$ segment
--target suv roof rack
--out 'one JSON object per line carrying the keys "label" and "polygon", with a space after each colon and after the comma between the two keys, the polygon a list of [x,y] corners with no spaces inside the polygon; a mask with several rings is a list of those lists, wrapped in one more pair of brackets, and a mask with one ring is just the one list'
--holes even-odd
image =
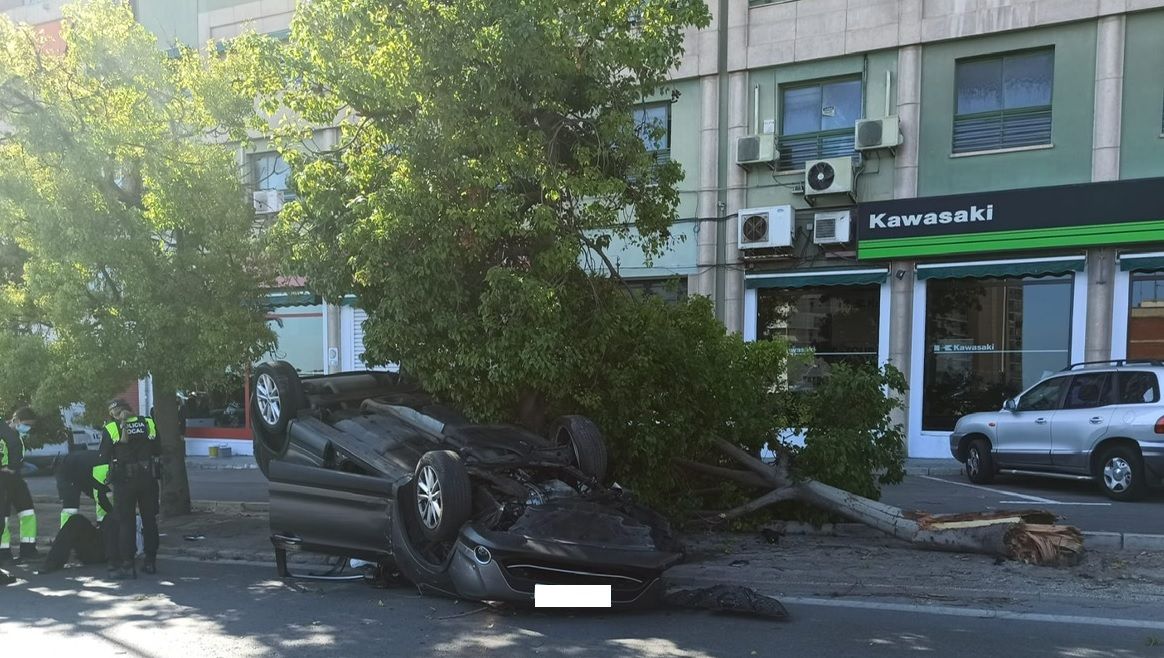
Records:
{"label": "suv roof rack", "polygon": [[1087,366],[1108,365],[1114,366],[1137,365],[1146,365],[1160,367],[1164,367],[1164,362],[1159,360],[1143,359],[1135,359],[1129,360],[1123,359],[1113,360],[1089,361],[1074,363],[1063,369],[1062,371],[1070,371]]}

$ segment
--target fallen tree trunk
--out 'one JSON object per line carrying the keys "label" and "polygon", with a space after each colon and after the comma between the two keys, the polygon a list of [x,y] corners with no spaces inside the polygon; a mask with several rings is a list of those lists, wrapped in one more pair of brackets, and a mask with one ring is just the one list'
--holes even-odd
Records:
{"label": "fallen tree trunk", "polygon": [[918,547],[931,550],[981,553],[1043,565],[1065,566],[1077,563],[1083,555],[1083,534],[1075,527],[1056,525],[1055,514],[1038,510],[948,515],[908,513],[899,508],[865,498],[813,480],[792,481],[783,463],[768,465],[726,441],[717,440],[715,445],[749,470],[733,469],[681,461],[677,463],[689,469],[769,491],[747,503],[712,517],[714,521],[722,522],[737,518],[783,500],[797,500],[868,526]]}

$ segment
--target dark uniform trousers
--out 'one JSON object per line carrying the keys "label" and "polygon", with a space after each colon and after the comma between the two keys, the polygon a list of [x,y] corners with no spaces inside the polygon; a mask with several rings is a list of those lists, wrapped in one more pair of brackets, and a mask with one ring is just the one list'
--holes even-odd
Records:
{"label": "dark uniform trousers", "polygon": [[142,530],[145,554],[149,557],[156,556],[159,543],[157,516],[159,509],[159,491],[158,480],[154,478],[150,462],[136,462],[122,465],[115,477],[111,471],[113,503],[119,526],[119,556],[122,560],[131,561],[136,554],[136,529],[135,516],[139,511],[142,519]]}
{"label": "dark uniform trousers", "polygon": [[68,560],[70,553],[75,552],[79,560],[87,565],[105,562],[108,556],[117,554],[118,525],[113,515],[107,515],[98,529],[86,518],[78,514],[69,518],[61,528],[42,566],[41,571],[52,571],[61,569]]}

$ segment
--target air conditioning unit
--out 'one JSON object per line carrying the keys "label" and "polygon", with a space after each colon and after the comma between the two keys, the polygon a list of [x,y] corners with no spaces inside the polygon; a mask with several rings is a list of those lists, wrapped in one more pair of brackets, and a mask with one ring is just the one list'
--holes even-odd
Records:
{"label": "air conditioning unit", "polygon": [[805,187],[804,192],[806,199],[818,196],[840,194],[851,194],[853,189],[853,172],[852,159],[847,157],[810,161],[805,164]]}
{"label": "air conditioning unit", "polygon": [[900,131],[900,122],[898,116],[887,116],[882,118],[858,120],[855,125],[854,141],[856,150],[861,151],[889,148],[893,148],[901,144],[902,138]]}
{"label": "air conditioning unit", "polygon": [[253,206],[256,213],[262,214],[279,212],[284,204],[284,195],[283,191],[274,189],[255,190],[252,195]]}
{"label": "air conditioning unit", "polygon": [[791,205],[741,209],[738,216],[738,245],[741,250],[792,246],[793,226],[793,213]]}
{"label": "air conditioning unit", "polygon": [[818,245],[829,244],[838,244],[850,242],[850,232],[851,226],[850,211],[815,213],[813,227],[813,242]]}
{"label": "air conditioning unit", "polygon": [[779,156],[776,146],[776,136],[772,134],[758,134],[738,138],[737,142],[736,161],[737,165],[742,166],[757,164],[768,164],[776,162]]}

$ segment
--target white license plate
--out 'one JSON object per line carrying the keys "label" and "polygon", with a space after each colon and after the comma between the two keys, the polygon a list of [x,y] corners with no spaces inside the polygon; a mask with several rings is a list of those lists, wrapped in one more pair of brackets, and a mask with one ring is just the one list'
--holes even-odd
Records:
{"label": "white license plate", "polygon": [[535,607],[542,608],[611,608],[611,585],[559,585],[535,584]]}

